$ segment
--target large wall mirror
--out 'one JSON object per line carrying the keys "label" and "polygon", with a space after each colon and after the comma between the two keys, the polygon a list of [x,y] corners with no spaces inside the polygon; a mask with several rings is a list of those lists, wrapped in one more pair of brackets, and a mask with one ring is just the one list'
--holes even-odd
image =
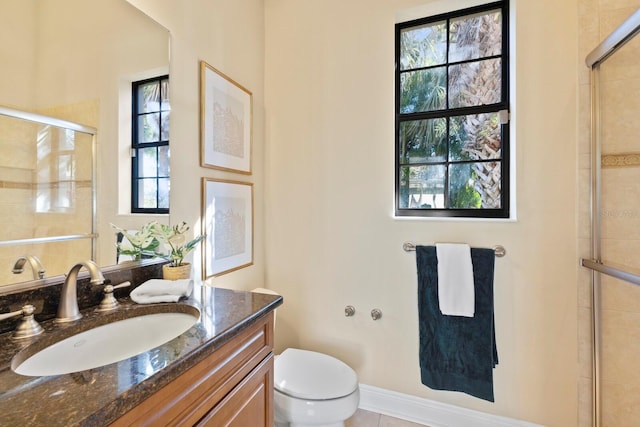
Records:
{"label": "large wall mirror", "polygon": [[[51,126],[0,114],[0,222],[0,294],[4,285],[33,286],[33,261],[25,260],[22,273],[14,273],[14,266],[21,256],[34,255],[42,262],[48,277],[64,274],[77,261],[93,258],[102,266],[116,264],[115,233],[110,224],[133,229],[149,220],[127,214],[121,205],[129,191],[126,180],[131,165],[128,158],[131,130],[131,82],[169,74],[169,31],[125,0],[1,0],[0,6],[0,53],[0,108],[30,113],[79,124],[90,132],[70,130],[63,126]],[[82,236],[76,240],[67,236]]]}

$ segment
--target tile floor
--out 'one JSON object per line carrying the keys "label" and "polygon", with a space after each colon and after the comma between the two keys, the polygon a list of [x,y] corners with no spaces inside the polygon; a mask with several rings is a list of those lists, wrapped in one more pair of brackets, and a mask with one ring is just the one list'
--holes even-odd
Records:
{"label": "tile floor", "polygon": [[349,419],[345,423],[346,427],[423,427],[423,425],[407,421],[376,413],[358,409],[356,413]]}

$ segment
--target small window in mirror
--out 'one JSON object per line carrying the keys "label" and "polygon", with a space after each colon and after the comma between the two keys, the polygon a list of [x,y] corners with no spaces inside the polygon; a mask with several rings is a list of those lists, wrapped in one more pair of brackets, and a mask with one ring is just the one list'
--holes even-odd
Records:
{"label": "small window in mirror", "polygon": [[170,184],[169,161],[170,156],[169,145],[170,112],[169,91],[169,76],[162,76],[132,83],[132,192],[131,208],[133,213],[169,213],[169,192]]}

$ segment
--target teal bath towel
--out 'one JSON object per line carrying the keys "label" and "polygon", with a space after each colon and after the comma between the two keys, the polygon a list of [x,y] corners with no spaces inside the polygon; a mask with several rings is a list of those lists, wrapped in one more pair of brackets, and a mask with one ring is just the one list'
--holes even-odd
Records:
{"label": "teal bath towel", "polygon": [[471,255],[473,268],[475,295],[475,317],[447,316],[441,314],[438,302],[437,261],[436,248],[432,246],[417,246],[416,251],[418,282],[419,336],[419,357],[422,383],[432,389],[463,392],[488,401],[494,402],[493,379],[493,369],[498,363],[497,350],[495,338],[493,284],[495,252],[491,249],[471,248]]}

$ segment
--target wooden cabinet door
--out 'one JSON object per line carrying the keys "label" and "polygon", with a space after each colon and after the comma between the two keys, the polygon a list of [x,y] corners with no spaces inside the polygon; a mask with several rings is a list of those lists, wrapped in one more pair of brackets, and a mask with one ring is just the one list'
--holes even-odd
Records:
{"label": "wooden cabinet door", "polygon": [[223,426],[228,427],[273,427],[274,423],[273,404],[273,389],[274,385],[273,370],[273,355],[271,354],[249,375],[239,384],[213,409],[197,424],[198,426],[219,427]]}

